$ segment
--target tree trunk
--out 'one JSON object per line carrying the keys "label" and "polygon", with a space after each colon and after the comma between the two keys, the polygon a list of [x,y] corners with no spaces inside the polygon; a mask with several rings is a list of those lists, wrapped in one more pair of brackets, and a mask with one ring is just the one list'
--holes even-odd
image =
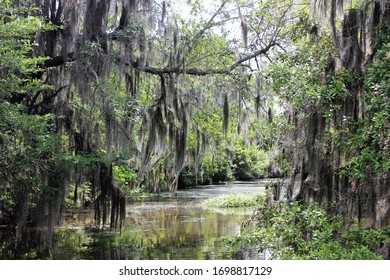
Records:
{"label": "tree trunk", "polygon": [[[333,118],[325,120],[318,108],[309,108],[306,113],[308,115],[305,121],[292,113],[291,118],[295,119],[296,129],[294,142],[304,142],[303,146],[294,150],[293,171],[291,178],[291,200],[315,201],[329,208],[335,203],[336,207],[334,210],[347,218],[355,219],[367,226],[381,229],[390,224],[390,191],[389,186],[390,172],[378,175],[367,174],[366,179],[362,180],[347,178],[340,173],[347,161],[353,157],[355,153],[348,153],[340,148],[335,141],[326,144],[322,136],[327,129],[344,130],[354,133],[353,123],[365,117],[363,111],[365,107],[362,98],[362,84],[354,84],[349,87],[350,94],[346,97],[335,101],[341,106],[341,110],[333,114]],[[336,41],[340,36],[340,42],[334,42],[339,52],[335,70],[342,69],[352,70],[359,75],[364,74],[365,69],[374,57],[375,49],[371,50],[373,54],[363,57],[363,53],[369,53],[370,49],[361,49],[365,47],[359,43],[359,27],[368,32],[368,36],[374,36],[374,29],[367,31],[365,23],[363,23],[358,10],[350,9],[344,17],[341,33],[333,35]],[[371,9],[370,28],[377,26],[381,23],[389,23],[390,5],[387,1],[375,1]],[[337,141],[347,141],[348,134]],[[323,154],[324,144],[328,152]]]}

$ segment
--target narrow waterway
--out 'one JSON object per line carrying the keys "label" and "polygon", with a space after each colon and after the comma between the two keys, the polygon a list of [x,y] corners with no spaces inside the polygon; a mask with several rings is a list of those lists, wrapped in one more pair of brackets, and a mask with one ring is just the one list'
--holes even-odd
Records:
{"label": "narrow waterway", "polygon": [[12,250],[12,238],[0,230],[0,239],[3,245],[0,249],[0,258],[5,259],[134,259],[142,260],[149,259],[169,260],[190,259],[259,259],[263,257],[255,251],[250,250],[233,253],[223,242],[223,237],[235,235],[239,232],[241,222],[250,215],[253,209],[248,208],[240,209],[206,209],[203,204],[204,200],[226,194],[233,193],[263,192],[268,181],[261,180],[253,182],[235,182],[231,184],[205,186],[178,191],[176,196],[169,193],[145,195],[128,199],[126,219],[121,233],[95,230],[93,226],[93,216],[91,212],[75,213],[69,217],[63,227],[58,228],[54,236],[50,251],[41,241],[42,232],[38,230],[32,230],[26,231],[18,250]]}

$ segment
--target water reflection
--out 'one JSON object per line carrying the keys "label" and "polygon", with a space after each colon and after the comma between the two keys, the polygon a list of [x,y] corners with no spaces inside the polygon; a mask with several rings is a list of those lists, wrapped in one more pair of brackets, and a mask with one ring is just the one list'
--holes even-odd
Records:
{"label": "water reflection", "polygon": [[264,189],[258,182],[250,184],[238,184],[223,186],[214,186],[180,191],[176,197],[169,194],[143,196],[130,201],[127,207],[127,215],[121,234],[105,231],[98,231],[92,227],[92,213],[85,212],[80,215],[76,215],[67,221],[67,226],[57,229],[50,250],[45,249],[44,243],[39,238],[39,230],[25,232],[23,238],[23,245],[15,251],[12,242],[12,236],[7,236],[6,232],[0,230],[0,239],[5,241],[0,249],[0,258],[7,259],[111,259],[129,259],[146,260],[159,259],[163,260],[186,259],[254,259],[261,257],[254,251],[247,250],[234,255],[222,242],[222,237],[228,235],[234,235],[238,233],[242,220],[251,213],[251,209],[241,210],[217,211],[205,209],[201,202],[206,198],[226,193],[260,191]]}

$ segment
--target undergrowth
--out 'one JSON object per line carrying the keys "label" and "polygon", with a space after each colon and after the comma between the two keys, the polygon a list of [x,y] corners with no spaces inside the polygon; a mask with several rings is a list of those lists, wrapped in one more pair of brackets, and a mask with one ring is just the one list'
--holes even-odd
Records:
{"label": "undergrowth", "polygon": [[335,260],[339,259],[356,260],[369,260],[382,259],[376,253],[380,247],[390,245],[390,226],[381,231],[366,229],[359,223],[348,224],[339,216],[329,214],[321,207],[315,204],[305,204],[294,202],[289,204],[278,202],[270,204],[267,198],[258,200],[257,208],[251,220],[244,223],[238,236],[224,238],[226,242],[234,251],[250,247],[257,248],[260,253],[266,250],[271,251],[271,259],[278,259]]}

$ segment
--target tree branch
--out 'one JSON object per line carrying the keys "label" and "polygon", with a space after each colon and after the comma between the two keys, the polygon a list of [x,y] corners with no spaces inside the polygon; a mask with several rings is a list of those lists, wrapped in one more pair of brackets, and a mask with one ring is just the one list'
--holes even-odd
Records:
{"label": "tree branch", "polygon": [[64,88],[68,87],[68,85],[63,85],[65,86],[62,86],[55,91],[54,91],[49,95],[44,98],[40,103],[36,104],[35,103],[38,98],[39,94],[40,96],[41,91],[36,94],[33,98],[29,106],[29,108],[28,110],[29,114],[35,113],[35,110],[39,107],[44,107],[45,103],[46,103],[51,99],[57,96]]}
{"label": "tree branch", "polygon": [[276,45],[276,43],[275,42],[271,42],[264,48],[254,52],[253,53],[246,56],[236,62],[232,65],[230,66],[229,70],[232,71],[243,63],[247,61],[263,54],[266,54],[272,47]]}
{"label": "tree branch", "polygon": [[[120,63],[128,67],[131,67],[140,72],[150,73],[155,75],[174,74],[185,74],[197,76],[216,75],[224,75],[228,74],[236,68],[243,64],[245,62],[256,57],[266,53],[273,47],[278,45],[276,42],[272,41],[266,47],[247,55],[240,59],[230,66],[226,68],[220,69],[211,69],[189,68],[184,68],[179,66],[171,67],[159,68],[147,66],[143,66],[139,65],[137,61],[124,62],[119,58],[115,58],[115,62]],[[61,66],[67,62],[71,62],[76,60],[75,53],[72,52],[67,54],[51,58],[45,61],[43,67],[46,68]]]}
{"label": "tree branch", "polygon": [[258,56],[265,54],[273,47],[278,44],[274,42],[271,42],[264,48],[245,56],[226,68],[220,69],[211,69],[189,68],[183,68],[178,66],[172,67],[159,68],[147,66],[140,66],[137,62],[133,61],[128,62],[124,62],[118,58],[115,58],[116,62],[124,65],[128,67],[131,67],[140,72],[148,73],[160,76],[166,74],[184,74],[197,76],[216,75],[225,75],[229,74],[236,68],[240,66],[245,62]]}
{"label": "tree branch", "polygon": [[215,18],[221,11],[224,8],[228,1],[226,0],[224,0],[221,4],[217,11],[213,14],[209,20],[201,30],[192,38],[190,42],[187,43],[188,46],[187,53],[189,53],[193,47],[196,41],[203,36],[204,33],[211,28],[217,24],[213,24],[213,22]]}
{"label": "tree branch", "polygon": [[75,53],[73,52],[71,52],[64,55],[53,57],[50,58],[45,61],[43,67],[46,68],[55,67],[60,66],[66,63],[66,62],[70,62],[75,61]]}

